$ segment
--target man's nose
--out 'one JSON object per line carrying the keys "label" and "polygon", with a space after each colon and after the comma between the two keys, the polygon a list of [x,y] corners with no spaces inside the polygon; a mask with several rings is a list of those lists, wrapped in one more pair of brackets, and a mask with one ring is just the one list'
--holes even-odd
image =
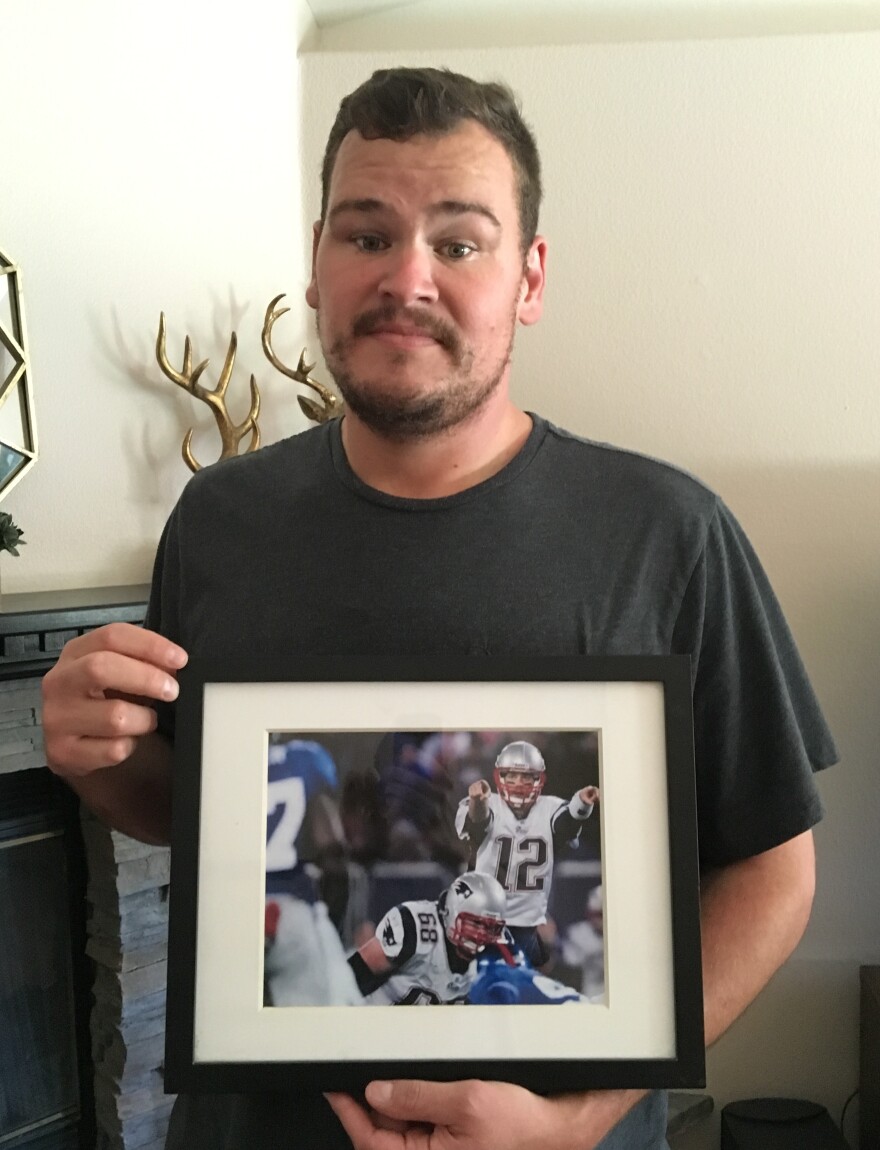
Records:
{"label": "man's nose", "polygon": [[393,300],[402,306],[435,302],[439,295],[433,276],[433,252],[419,244],[401,244],[391,249],[383,262],[383,274],[378,286],[379,293],[385,300]]}

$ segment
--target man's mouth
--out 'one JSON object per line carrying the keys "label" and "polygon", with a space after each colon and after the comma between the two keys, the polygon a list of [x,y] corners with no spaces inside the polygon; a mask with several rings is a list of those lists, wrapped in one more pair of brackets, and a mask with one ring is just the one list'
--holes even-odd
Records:
{"label": "man's mouth", "polygon": [[458,343],[454,332],[440,320],[430,316],[418,317],[393,314],[383,309],[378,309],[360,316],[354,323],[352,333],[355,338],[372,338],[396,350],[413,350],[438,346],[454,353]]}
{"label": "man's mouth", "polygon": [[383,343],[400,348],[412,348],[437,345],[438,340],[423,329],[391,324],[378,326],[367,334]]}

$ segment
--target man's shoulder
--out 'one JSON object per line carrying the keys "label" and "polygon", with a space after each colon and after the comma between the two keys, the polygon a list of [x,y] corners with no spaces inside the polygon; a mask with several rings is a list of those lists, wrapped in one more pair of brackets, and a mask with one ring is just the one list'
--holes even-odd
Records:
{"label": "man's shoulder", "polygon": [[315,484],[318,470],[329,459],[331,427],[327,424],[312,427],[254,451],[224,460],[203,468],[190,479],[184,491],[184,503],[225,496],[229,492],[246,493],[249,499],[256,494],[279,489],[282,484],[287,491],[301,482]]}
{"label": "man's shoulder", "polygon": [[545,456],[556,471],[556,479],[562,473],[574,486],[566,489],[593,493],[604,498],[616,497],[635,500],[693,516],[704,521],[710,519],[716,511],[718,497],[705,483],[681,466],[632,449],[586,437],[543,420],[546,425]]}

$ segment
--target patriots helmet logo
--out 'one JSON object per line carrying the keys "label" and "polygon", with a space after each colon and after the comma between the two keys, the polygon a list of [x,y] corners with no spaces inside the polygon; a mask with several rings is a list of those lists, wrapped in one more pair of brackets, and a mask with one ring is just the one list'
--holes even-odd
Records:
{"label": "patriots helmet logo", "polygon": [[396,942],[393,927],[389,921],[385,926],[382,937],[383,944],[387,947],[393,946]]}

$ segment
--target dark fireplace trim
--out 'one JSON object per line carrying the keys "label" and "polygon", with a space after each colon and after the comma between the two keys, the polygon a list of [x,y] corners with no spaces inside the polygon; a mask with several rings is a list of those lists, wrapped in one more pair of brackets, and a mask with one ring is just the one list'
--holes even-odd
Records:
{"label": "dark fireplace trim", "polygon": [[69,639],[109,622],[129,622],[138,624],[143,621],[149,593],[149,585],[128,586],[3,595],[0,601],[0,679],[5,680],[43,674],[55,663],[62,648]]}
{"label": "dark fireplace trim", "polygon": [[[8,775],[24,770],[30,775],[47,775],[46,786],[52,793],[55,819],[60,820],[66,843],[76,1041],[80,1102],[76,1144],[84,1150],[92,1150],[98,1143],[107,1148],[124,1145],[123,1132],[102,1128],[100,1114],[96,1114],[95,1079],[90,1021],[94,1004],[95,962],[88,956],[87,895],[90,880],[100,882],[103,876],[95,873],[94,859],[90,875],[87,848],[82,829],[78,797],[40,766],[42,744],[38,713],[35,717],[33,753],[9,757],[0,767]],[[142,623],[150,587],[139,585],[95,589],[3,595],[0,605],[0,682],[22,681],[22,687],[33,686],[54,664],[66,641],[109,622]],[[58,1129],[59,1140],[51,1141],[54,1123],[43,1131],[53,1146],[69,1145],[63,1129]],[[110,856],[115,862],[116,851],[111,847]],[[69,1130],[69,1122],[58,1125]]]}

